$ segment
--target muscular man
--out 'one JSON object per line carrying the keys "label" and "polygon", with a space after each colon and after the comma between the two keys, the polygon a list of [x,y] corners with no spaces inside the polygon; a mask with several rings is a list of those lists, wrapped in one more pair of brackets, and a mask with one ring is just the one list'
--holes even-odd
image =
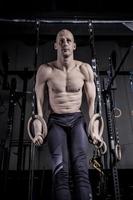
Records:
{"label": "muscular man", "polygon": [[[49,102],[51,110],[48,121],[48,132],[47,136],[48,144],[52,160],[53,178],[54,198],[57,200],[69,200],[72,198],[69,186],[69,170],[71,166],[73,180],[74,190],[74,200],[92,200],[92,195],[91,188],[89,179],[87,157],[88,135],[84,118],[81,111],[82,93],[84,88],[87,99],[88,107],[88,114],[91,119],[94,113],[94,108],[96,93],[94,81],[94,77],[92,69],[90,65],[88,64],[74,59],[74,51],[76,48],[76,44],[74,40],[73,34],[68,30],[63,29],[57,34],[56,41],[54,45],[55,50],[57,50],[57,60],[50,62],[46,64],[42,64],[38,69],[36,77],[36,81],[35,90],[37,99],[37,103],[38,115],[43,116],[43,105],[45,100],[44,93],[46,84],[48,88]],[[41,136],[41,124],[37,119],[34,124],[35,130],[35,137],[33,141],[34,143],[39,145],[43,143],[43,139]],[[98,135],[96,131],[94,131],[92,136],[93,143],[97,143]]]}

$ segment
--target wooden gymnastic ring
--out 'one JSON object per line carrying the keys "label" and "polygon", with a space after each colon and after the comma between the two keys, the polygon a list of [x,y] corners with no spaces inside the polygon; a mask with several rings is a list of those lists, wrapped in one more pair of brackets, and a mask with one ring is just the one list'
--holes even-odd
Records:
{"label": "wooden gymnastic ring", "polygon": [[91,118],[89,123],[88,132],[89,134],[93,133],[93,129],[95,121],[98,120],[99,120],[100,123],[99,136],[102,137],[104,126],[104,122],[102,117],[99,113],[95,113],[97,114],[94,114],[92,118]]}
{"label": "wooden gymnastic ring", "polygon": [[[91,132],[92,134],[94,129],[94,124],[96,120],[99,120],[100,124],[99,135],[101,139],[98,141],[98,144],[95,144],[95,147],[99,149],[100,149],[101,154],[105,154],[107,150],[107,146],[102,137],[104,126],[104,122],[102,117],[99,113],[95,113],[97,114],[94,114],[90,121],[88,129],[88,132],[91,136]],[[93,142],[94,141],[90,142],[93,143]]]}
{"label": "wooden gymnastic ring", "polygon": [[119,118],[122,114],[121,110],[117,107],[116,106],[113,110],[115,119],[116,118]]}
{"label": "wooden gymnastic ring", "polygon": [[97,148],[100,148],[100,152],[101,154],[105,154],[107,151],[107,147],[106,143],[102,140],[100,147]]}
{"label": "wooden gymnastic ring", "polygon": [[31,126],[33,123],[35,119],[36,121],[36,119],[40,121],[42,125],[42,133],[38,136],[41,136],[43,140],[46,136],[47,134],[47,126],[45,121],[42,117],[38,115],[34,115],[34,117],[30,117],[27,124],[27,128],[28,134],[31,140],[33,141],[35,136],[33,137],[31,133]]}

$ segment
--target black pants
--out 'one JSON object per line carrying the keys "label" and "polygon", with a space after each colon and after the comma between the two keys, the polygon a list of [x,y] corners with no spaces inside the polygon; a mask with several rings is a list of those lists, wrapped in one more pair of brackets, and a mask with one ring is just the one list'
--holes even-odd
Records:
{"label": "black pants", "polygon": [[58,114],[54,113],[50,115],[48,122],[48,141],[49,149],[51,154],[53,170],[53,183],[54,195],[54,199],[59,200],[72,200],[70,189],[69,179],[70,167],[71,165],[72,177],[73,175],[74,197],[75,200],[92,200],[92,195],[88,171],[87,153],[88,145],[88,140],[87,135],[85,129],[85,122],[81,112],[69,114]]}

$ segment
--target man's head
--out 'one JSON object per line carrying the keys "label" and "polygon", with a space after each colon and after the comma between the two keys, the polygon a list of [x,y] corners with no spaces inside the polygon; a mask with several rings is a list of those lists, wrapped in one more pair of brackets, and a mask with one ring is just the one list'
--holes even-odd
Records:
{"label": "man's head", "polygon": [[64,30],[59,31],[56,37],[56,41],[54,45],[54,48],[60,53],[58,54],[62,54],[65,57],[67,57],[72,54],[75,49],[76,49],[76,43],[74,41],[74,37],[72,33],[68,30],[66,29],[62,29]]}

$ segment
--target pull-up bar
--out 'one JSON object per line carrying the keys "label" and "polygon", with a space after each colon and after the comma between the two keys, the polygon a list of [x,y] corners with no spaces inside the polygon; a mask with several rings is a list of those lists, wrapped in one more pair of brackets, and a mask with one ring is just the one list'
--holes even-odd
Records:
{"label": "pull-up bar", "polygon": [[37,21],[41,22],[39,23],[54,24],[88,24],[91,20],[91,23],[96,24],[116,24],[120,23],[124,24],[129,23],[133,23],[133,20],[97,20],[83,19],[79,19],[75,17],[73,18],[75,19],[38,19],[40,18],[34,19],[14,19],[0,18],[0,22],[7,22],[22,23],[35,23]]}

